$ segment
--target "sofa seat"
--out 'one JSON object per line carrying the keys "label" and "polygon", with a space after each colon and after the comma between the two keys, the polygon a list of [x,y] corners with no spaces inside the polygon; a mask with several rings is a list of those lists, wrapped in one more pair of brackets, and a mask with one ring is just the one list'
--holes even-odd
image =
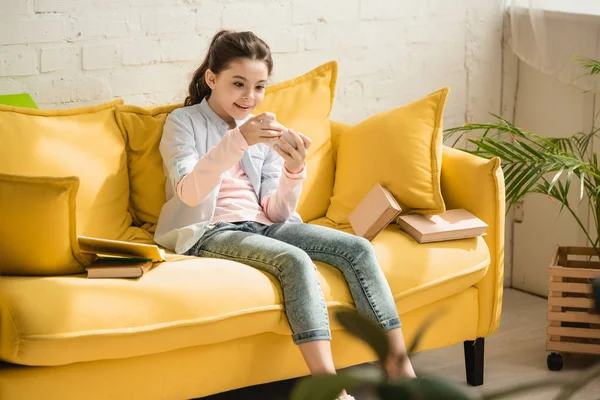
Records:
{"label": "sofa seat", "polygon": [[[58,277],[27,277],[5,276],[0,279],[0,359],[17,364],[36,366],[49,366],[96,360],[125,358],[226,341],[267,332],[290,334],[283,310],[281,291],[274,277],[236,262],[203,258],[172,256],[138,280],[118,279],[87,279],[83,274]],[[463,291],[480,281],[485,274],[489,263],[489,251],[482,237],[449,242],[419,245],[394,225],[389,227],[374,240],[373,245],[393,292],[401,314]],[[321,283],[329,309],[352,307],[351,296],[341,274],[331,266],[319,264]],[[339,329],[339,325],[332,320],[332,329]],[[314,221],[326,225],[328,221]]]}
{"label": "sofa seat", "polygon": [[[433,243],[420,244],[402,230],[398,225],[390,224],[387,228],[376,236],[372,243],[380,265],[387,279],[401,314],[431,303],[454,294],[474,285],[486,274],[490,261],[490,253],[483,236],[473,238]],[[350,225],[336,225],[327,218],[320,218],[309,223],[335,228],[348,233],[354,233]]]}

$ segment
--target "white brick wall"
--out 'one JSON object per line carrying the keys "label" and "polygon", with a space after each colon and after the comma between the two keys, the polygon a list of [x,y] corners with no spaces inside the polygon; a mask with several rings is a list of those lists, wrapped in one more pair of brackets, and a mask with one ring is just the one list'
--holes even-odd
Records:
{"label": "white brick wall", "polygon": [[0,76],[24,76],[37,74],[38,70],[38,63],[36,51],[33,47],[25,45],[15,45],[13,46],[4,46],[0,47]]}
{"label": "white brick wall", "polygon": [[15,15],[24,14],[28,14],[32,9],[32,0],[13,0],[11,1],[5,1],[6,4],[2,3],[2,8],[1,6],[2,11],[8,14]]}
{"label": "white brick wall", "polygon": [[83,70],[108,69],[118,67],[118,61],[119,51],[117,45],[87,45],[83,47]]}
{"label": "white brick wall", "polygon": [[275,65],[273,83],[293,77],[329,60],[337,60],[340,64],[338,90],[332,118],[355,123],[374,113],[405,104],[443,86],[450,86],[452,90],[446,114],[445,125],[457,125],[468,119],[485,117],[488,112],[499,112],[501,68],[502,13],[504,0],[254,0],[242,1],[226,0],[0,0],[0,93],[29,92],[43,108],[70,107],[101,102],[122,96],[127,102],[142,105],[178,102],[184,99],[189,77],[202,59],[211,36],[220,28],[254,31],[269,43],[274,53]]}

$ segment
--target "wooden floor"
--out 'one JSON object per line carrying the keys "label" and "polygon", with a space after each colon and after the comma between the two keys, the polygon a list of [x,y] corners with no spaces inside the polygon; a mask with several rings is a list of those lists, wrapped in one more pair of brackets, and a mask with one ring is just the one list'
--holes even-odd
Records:
{"label": "wooden floor", "polygon": [[[546,362],[545,339],[547,303],[545,299],[507,288],[504,295],[503,310],[500,331],[486,339],[485,356],[485,382],[483,386],[475,388],[469,387],[471,391],[479,393],[491,392],[521,383],[548,378],[562,379],[576,376],[593,364],[600,361],[599,357],[569,354],[563,355],[565,365],[562,371],[552,372],[547,369]],[[461,384],[465,383],[463,345],[459,344],[451,347],[415,354],[411,358],[418,374],[433,374],[443,376]],[[289,398],[289,393],[296,381],[289,380],[229,392],[203,398],[202,400],[283,400]],[[600,378],[587,386],[572,399],[579,400],[600,400]],[[550,400],[557,393],[557,389],[550,388],[511,398],[533,400]],[[370,400],[375,398],[365,392],[353,393],[358,400]]]}

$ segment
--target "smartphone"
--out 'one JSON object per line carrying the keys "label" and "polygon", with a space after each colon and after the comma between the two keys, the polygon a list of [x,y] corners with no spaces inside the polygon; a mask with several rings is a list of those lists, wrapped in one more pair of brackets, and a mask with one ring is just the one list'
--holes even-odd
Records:
{"label": "smartphone", "polygon": [[[288,129],[283,130],[283,137],[293,148],[298,149],[298,146],[296,142],[290,133]],[[283,151],[287,154],[290,154],[277,142],[274,142],[266,144],[271,147],[273,146],[277,146]],[[274,122],[274,121],[270,119],[266,119],[262,122]]]}

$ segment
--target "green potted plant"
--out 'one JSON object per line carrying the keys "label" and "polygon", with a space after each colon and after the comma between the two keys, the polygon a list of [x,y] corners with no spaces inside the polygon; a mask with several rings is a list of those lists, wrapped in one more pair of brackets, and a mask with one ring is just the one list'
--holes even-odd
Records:
{"label": "green potted plant", "polygon": [[[597,326],[599,319],[586,313],[590,306],[589,300],[573,299],[582,293],[590,293],[591,279],[600,276],[600,180],[600,168],[597,153],[591,151],[590,146],[600,129],[594,126],[589,132],[579,132],[568,137],[548,138],[518,127],[498,115],[493,115],[496,121],[486,124],[470,124],[446,130],[444,140],[453,140],[453,148],[466,136],[469,147],[460,149],[485,158],[500,157],[505,176],[507,209],[532,193],[544,194],[560,204],[560,212],[567,210],[586,237],[588,248],[564,246],[557,246],[549,271],[549,319],[547,349],[550,353],[547,360],[549,370],[561,370],[563,363],[559,352],[596,353],[600,350],[600,343],[588,338],[596,336],[600,331]],[[594,222],[590,229],[581,221],[576,208],[568,199],[574,175],[580,181],[579,201],[587,197],[587,206]],[[600,75],[600,61],[581,57],[581,65],[587,75]],[[583,326],[572,325],[575,321],[587,324]]]}

